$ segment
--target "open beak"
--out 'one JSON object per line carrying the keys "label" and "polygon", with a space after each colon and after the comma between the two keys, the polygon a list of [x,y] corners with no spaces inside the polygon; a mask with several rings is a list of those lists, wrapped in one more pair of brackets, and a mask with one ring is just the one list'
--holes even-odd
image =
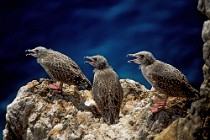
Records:
{"label": "open beak", "polygon": [[85,56],[84,58],[88,60],[83,63],[87,64],[91,64],[91,66],[94,62],[93,58],[90,56]]}
{"label": "open beak", "polygon": [[137,54],[128,54],[127,57],[130,57],[128,56],[135,58],[133,59],[128,61],[128,63],[134,63],[134,62],[139,60],[139,58],[135,55]]}
{"label": "open beak", "polygon": [[36,51],[33,49],[31,50],[29,49],[25,51],[27,53],[26,56],[32,56],[36,57],[37,55]]}

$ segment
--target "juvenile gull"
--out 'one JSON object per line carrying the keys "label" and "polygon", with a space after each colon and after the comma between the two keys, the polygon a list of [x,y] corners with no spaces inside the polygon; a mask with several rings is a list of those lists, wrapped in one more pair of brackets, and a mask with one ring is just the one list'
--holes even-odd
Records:
{"label": "juvenile gull", "polygon": [[109,65],[107,61],[103,56],[99,55],[94,55],[96,56],[90,56],[84,57],[89,60],[85,62],[91,65],[95,68],[94,73],[94,79],[93,83],[92,90],[94,97],[94,99],[98,107],[98,108],[101,112],[101,114],[105,123],[110,124],[114,124],[118,122],[119,120],[120,107],[121,107],[123,96],[123,92],[118,76],[114,71]]}
{"label": "juvenile gull", "polygon": [[77,64],[69,57],[59,52],[49,49],[47,49],[44,47],[39,46],[31,50],[26,50],[26,52],[30,52],[25,56],[30,55],[36,58],[37,58],[37,62],[43,67],[46,72],[53,80],[58,82],[58,84],[53,84],[49,85],[50,88],[62,91],[62,87],[63,83],[70,84],[68,85],[73,85],[89,89],[91,89],[91,84],[90,82],[83,73]]}
{"label": "juvenile gull", "polygon": [[165,106],[168,96],[177,97],[185,97],[189,99],[195,99],[199,97],[199,94],[197,90],[190,85],[187,79],[184,74],[174,67],[168,64],[155,59],[151,52],[145,51],[140,51],[140,52],[133,54],[129,54],[127,55],[136,58],[127,62],[133,62],[137,64],[140,64],[139,68],[141,69],[143,75],[148,82],[152,85],[154,89],[161,93],[165,93],[165,97],[164,100],[157,99],[156,101],[158,101],[156,103],[151,109],[152,112],[157,112]]}

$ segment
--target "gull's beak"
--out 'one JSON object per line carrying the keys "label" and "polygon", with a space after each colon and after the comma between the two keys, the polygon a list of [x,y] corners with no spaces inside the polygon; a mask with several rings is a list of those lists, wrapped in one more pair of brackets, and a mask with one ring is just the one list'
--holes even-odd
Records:
{"label": "gull's beak", "polygon": [[26,56],[34,56],[34,58],[37,54],[35,50],[33,49],[31,50],[29,49],[25,51],[27,53]]}
{"label": "gull's beak", "polygon": [[128,54],[127,57],[131,56],[129,57],[135,57],[135,59],[127,61],[129,62],[127,63],[131,63],[136,62],[134,61],[138,59],[137,58],[135,54]]}
{"label": "gull's beak", "polygon": [[83,63],[88,64],[89,64],[94,61],[92,59],[90,56],[86,56],[83,58],[88,60]]}
{"label": "gull's beak", "polygon": [[131,56],[129,57],[135,57],[135,54],[128,54],[127,57]]}

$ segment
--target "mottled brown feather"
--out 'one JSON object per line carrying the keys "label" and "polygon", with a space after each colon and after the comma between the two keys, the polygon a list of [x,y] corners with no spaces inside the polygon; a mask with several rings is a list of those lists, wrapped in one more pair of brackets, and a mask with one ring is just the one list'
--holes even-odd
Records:
{"label": "mottled brown feather", "polygon": [[118,76],[115,72],[109,65],[107,61],[103,56],[99,55],[94,55],[96,56],[90,56],[84,57],[90,61],[86,61],[86,62],[94,67],[94,77],[92,90],[94,97],[94,99],[98,107],[101,112],[101,114],[105,123],[110,124],[114,124],[118,122],[119,121],[119,117],[120,109],[122,103],[123,97],[123,92]]}
{"label": "mottled brown feather", "polygon": [[41,56],[37,58],[38,63],[42,66],[50,77],[56,81],[60,81],[64,83],[66,83],[70,85],[72,84],[73,85],[80,86],[86,88],[91,88],[91,84],[90,82],[83,73],[79,67],[72,59],[65,55],[59,52],[51,50],[48,50],[46,54]]}
{"label": "mottled brown feather", "polygon": [[140,65],[139,68],[141,69],[142,73],[145,78],[157,91],[165,94],[170,96],[177,97],[198,98],[199,94],[197,90],[190,85],[185,75],[176,68],[171,65],[155,59],[155,57],[150,52],[146,51],[141,51],[134,54],[128,54],[128,56],[135,57],[135,59],[127,61],[129,62],[133,62]]}
{"label": "mottled brown feather", "polygon": [[119,81],[119,79],[116,73],[110,68],[105,68],[107,69],[99,70],[95,70],[95,72],[93,86],[92,90],[94,95],[94,99],[99,108],[101,112],[105,122],[109,124],[113,124],[118,122],[119,118],[120,109],[122,101],[123,95],[123,91]]}
{"label": "mottled brown feather", "polygon": [[144,76],[153,87],[158,91],[167,95],[175,97],[182,97],[193,98],[198,96],[198,91],[191,86],[188,81],[184,74],[174,67],[166,63],[156,60],[155,61],[153,64],[146,66],[141,66],[141,69]]}

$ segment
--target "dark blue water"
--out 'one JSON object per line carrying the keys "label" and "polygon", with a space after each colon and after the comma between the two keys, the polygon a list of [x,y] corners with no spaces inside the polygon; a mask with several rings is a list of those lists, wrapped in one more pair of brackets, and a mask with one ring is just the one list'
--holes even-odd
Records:
{"label": "dark blue water", "polygon": [[151,87],[142,76],[138,69],[138,66],[134,64],[128,64],[126,56],[129,53],[133,53],[142,50],[147,50],[153,53],[155,57],[173,65],[181,70],[188,78],[191,84],[198,89],[203,79],[201,68],[203,64],[202,55],[202,51],[201,28],[205,17],[197,11],[197,0],[178,0],[174,1],[162,0],[106,0],[102,1],[96,0],[53,0],[45,2],[41,0],[32,1],[28,0],[16,1],[18,0],[9,0],[5,2],[0,2],[0,52],[1,74],[0,115],[0,129],[2,130],[5,125],[5,120],[6,106],[13,101],[20,86],[24,85],[29,81],[43,77],[48,77],[40,65],[37,64],[34,58],[25,56],[25,50],[33,48],[40,45],[57,50],[69,56],[75,60],[90,80],[92,81],[93,77],[92,67],[84,64],[84,56],[89,55],[102,54],[107,58],[110,64],[118,74],[120,78],[131,78],[145,85],[149,88]]}

